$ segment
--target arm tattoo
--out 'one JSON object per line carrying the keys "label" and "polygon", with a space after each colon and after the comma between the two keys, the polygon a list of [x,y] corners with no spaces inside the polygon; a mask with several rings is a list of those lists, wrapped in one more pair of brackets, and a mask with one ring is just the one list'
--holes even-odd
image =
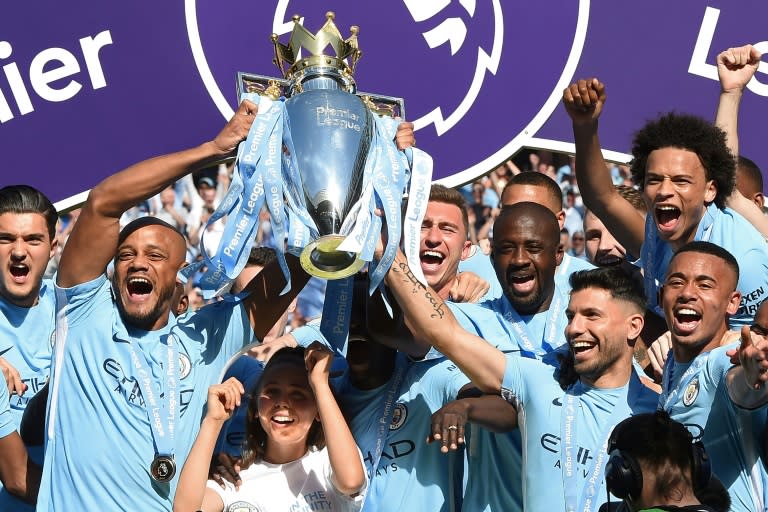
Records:
{"label": "arm tattoo", "polygon": [[445,314],[443,302],[421,283],[417,279],[408,266],[407,262],[396,262],[396,264],[391,267],[392,271],[403,276],[402,280],[412,286],[411,292],[412,294],[423,293],[425,298],[430,302],[433,311],[430,316],[432,318],[442,319]]}

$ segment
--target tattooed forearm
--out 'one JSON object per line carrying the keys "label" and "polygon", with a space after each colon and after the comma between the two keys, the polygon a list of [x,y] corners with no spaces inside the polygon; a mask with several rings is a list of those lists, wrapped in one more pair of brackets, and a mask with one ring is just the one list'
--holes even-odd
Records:
{"label": "tattooed forearm", "polygon": [[412,294],[423,293],[424,297],[430,302],[432,309],[431,318],[435,318],[442,319],[445,314],[443,301],[422,284],[418,280],[411,270],[406,262],[400,261],[396,261],[394,265],[391,267],[393,272],[402,276],[402,281],[410,285]]}
{"label": "tattooed forearm", "polygon": [[430,302],[433,308],[433,313],[429,316],[432,318],[437,318],[442,319],[445,314],[443,310],[444,303],[440,300],[435,298],[431,292],[425,290],[425,296]]}
{"label": "tattooed forearm", "polygon": [[421,291],[427,291],[423,284],[421,284],[411,270],[407,263],[407,262],[396,261],[392,268],[395,273],[402,275],[402,281],[412,286],[411,293],[415,294]]}

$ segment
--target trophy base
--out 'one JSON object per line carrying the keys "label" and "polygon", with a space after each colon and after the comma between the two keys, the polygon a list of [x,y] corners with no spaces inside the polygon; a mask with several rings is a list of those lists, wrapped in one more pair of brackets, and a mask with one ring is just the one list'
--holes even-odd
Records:
{"label": "trophy base", "polygon": [[308,244],[303,250],[300,256],[300,263],[304,270],[312,276],[330,280],[341,279],[351,276],[360,271],[365,264],[364,260],[359,259],[358,255],[354,253],[336,250],[346,237],[340,235],[325,235]]}

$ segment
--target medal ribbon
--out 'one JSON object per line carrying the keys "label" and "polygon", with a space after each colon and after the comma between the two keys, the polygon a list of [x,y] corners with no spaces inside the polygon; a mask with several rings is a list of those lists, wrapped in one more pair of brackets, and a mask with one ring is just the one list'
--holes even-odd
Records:
{"label": "medal ribbon", "polygon": [[[395,408],[395,403],[400,393],[400,389],[403,382],[408,365],[407,355],[397,352],[394,372],[388,384],[386,393],[381,406],[380,420],[372,428],[368,428],[360,441],[360,447],[363,454],[369,451],[372,455],[370,486],[363,505],[363,511],[368,512],[374,510],[367,504],[371,503],[376,504],[381,497],[376,492],[373,484],[384,447],[387,439]],[[371,502],[368,500],[373,494],[377,495]],[[375,442],[372,438],[373,429],[375,429]]]}
{"label": "medal ribbon", "polygon": [[[598,509],[600,504],[596,498],[604,483],[604,462],[607,457],[607,447],[610,436],[616,424],[627,416],[627,410],[618,404],[613,409],[604,429],[598,439],[603,439],[598,453],[591,465],[587,467],[588,478],[584,480],[580,495],[578,495],[578,483],[579,473],[573,453],[575,442],[578,438],[577,431],[576,419],[580,405],[580,395],[582,391],[582,386],[580,382],[568,389],[563,398],[563,405],[561,411],[561,466],[566,512],[593,512]],[[642,384],[636,373],[632,370],[626,396],[630,415],[641,395]]]}
{"label": "medal ribbon", "polygon": [[563,332],[561,325],[562,320],[564,317],[564,310],[562,306],[563,299],[563,295],[557,286],[556,286],[553,299],[554,299],[547,312],[547,318],[545,331],[542,336],[541,343],[541,350],[537,349],[533,341],[533,337],[531,333],[523,319],[506,298],[503,298],[504,309],[503,316],[510,324],[518,339],[518,344],[525,357],[540,359],[539,354],[542,350],[545,353],[553,352],[557,347],[553,346],[556,341],[558,334]]}
{"label": "medal ribbon", "polygon": [[165,368],[161,375],[161,382],[162,396],[158,396],[155,389],[151,366],[142,350],[136,347],[136,343],[133,339],[129,338],[131,358],[136,374],[136,380],[143,397],[157,455],[173,457],[174,453],[175,424],[178,407],[177,387],[179,378],[179,370],[178,366],[179,354],[177,345],[173,335],[167,335],[166,340],[166,348],[167,358]]}

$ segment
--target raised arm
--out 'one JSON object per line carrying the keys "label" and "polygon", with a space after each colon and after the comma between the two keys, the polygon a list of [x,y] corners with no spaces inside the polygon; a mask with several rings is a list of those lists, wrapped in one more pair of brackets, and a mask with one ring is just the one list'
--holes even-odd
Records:
{"label": "raised arm", "polygon": [[[738,158],[739,152],[738,127],[738,116],[740,103],[744,90],[754,75],[760,62],[761,54],[751,44],[736,48],[730,48],[720,53],[717,57],[717,68],[721,88],[719,98],[715,122],[726,134],[726,143],[734,158]],[[768,237],[768,220],[759,207],[734,188],[727,200],[727,205],[737,211],[758,229],[764,237]]]}
{"label": "raised arm", "polygon": [[602,155],[598,134],[598,120],[606,100],[605,86],[595,78],[585,80],[580,80],[564,90],[562,103],[572,120],[576,151],[575,172],[584,204],[601,219],[608,229],[631,254],[639,254],[643,242],[645,221],[641,214],[617,192],[613,185],[606,163]]}
{"label": "raised arm", "polygon": [[277,260],[270,263],[249,282],[243,290],[250,293],[243,301],[244,306],[246,307],[254,334],[261,341],[290,305],[309,280],[310,276],[301,268],[299,258],[286,253],[286,260],[291,273],[291,287],[290,291],[281,296],[280,294],[286,282]]}
{"label": "raised arm", "polygon": [[475,384],[482,392],[499,394],[506,364],[505,356],[497,349],[482,339],[465,331],[460,325],[444,302],[439,297],[435,291],[422,285],[413,274],[403,253],[399,250],[386,277],[386,282],[402,309],[407,326],[411,331],[420,333],[420,337],[453,361]]}
{"label": "raised arm", "polygon": [[223,383],[211,386],[208,393],[207,411],[202,423],[200,430],[181,472],[173,504],[173,510],[177,512],[186,512],[196,510],[201,510],[205,512],[218,512],[223,510],[224,504],[220,496],[214,491],[206,486],[211,460],[218,435],[224,423],[233,413],[236,407],[240,406],[241,397],[244,391],[242,384],[233,377]]}
{"label": "raised arm", "polygon": [[107,178],[92,189],[76,225],[68,240],[58,269],[57,282],[61,287],[70,287],[96,278],[103,272],[115,253],[119,232],[119,220],[122,214],[133,206],[157,193],[194,169],[231,154],[245,137],[255,117],[257,105],[244,100],[233,117],[215,139],[194,148],[149,159],[129,167]]}
{"label": "raised arm", "polygon": [[727,134],[727,145],[735,157],[739,155],[738,132],[738,114],[740,102],[745,88],[754,75],[760,62],[761,55],[759,51],[749,44],[738,48],[730,48],[720,53],[717,57],[717,68],[721,88],[719,98],[715,123]]}
{"label": "raised arm", "polygon": [[326,442],[326,446],[332,471],[332,477],[334,485],[338,491],[345,495],[352,496],[360,492],[365,484],[365,473],[355,441],[331,390],[328,380],[333,355],[329,350],[319,343],[315,343],[306,349],[305,358],[310,384],[313,390]]}

